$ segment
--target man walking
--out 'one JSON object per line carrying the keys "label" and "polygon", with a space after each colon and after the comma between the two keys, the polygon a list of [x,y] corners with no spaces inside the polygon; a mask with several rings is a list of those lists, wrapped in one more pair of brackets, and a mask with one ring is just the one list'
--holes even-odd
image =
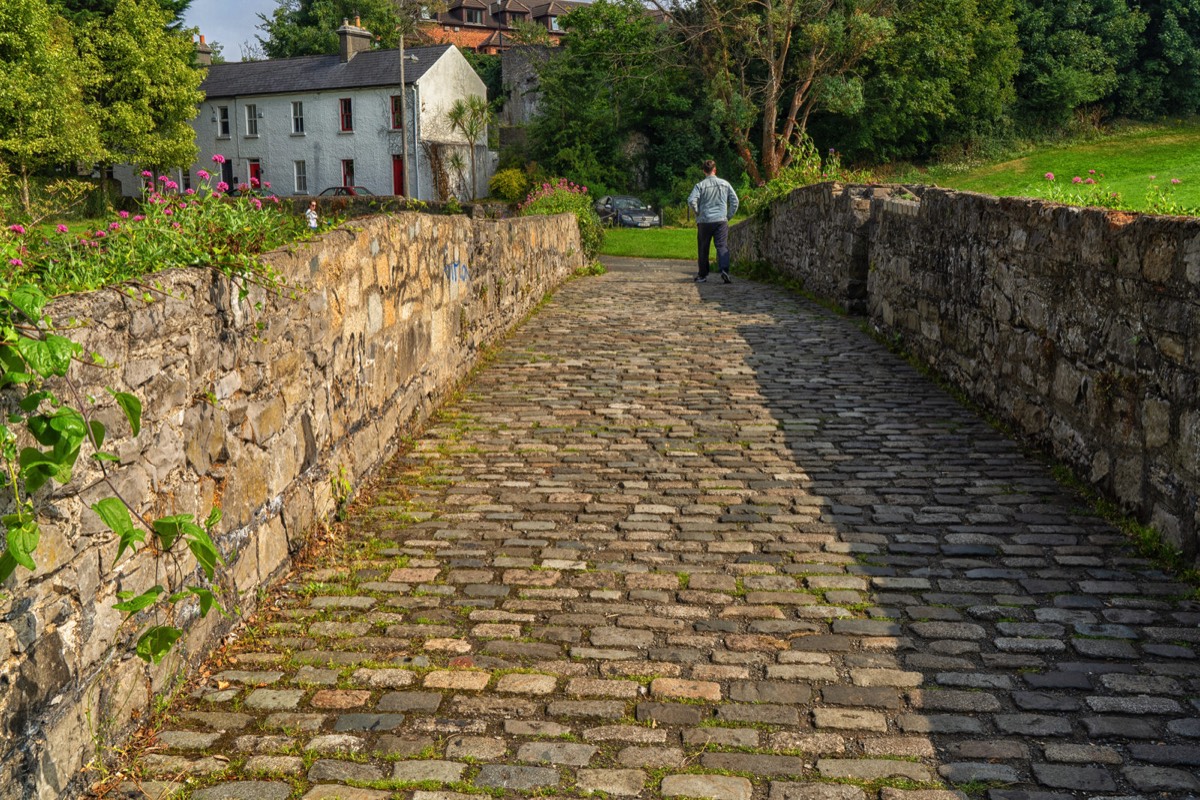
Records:
{"label": "man walking", "polygon": [[695,283],[706,283],[709,270],[709,242],[715,242],[720,273],[724,283],[730,283],[730,255],[727,242],[728,236],[728,220],[733,217],[739,206],[739,199],[731,184],[716,176],[716,163],[711,159],[704,162],[702,167],[706,177],[695,185],[688,199],[688,205],[697,215],[698,273]]}

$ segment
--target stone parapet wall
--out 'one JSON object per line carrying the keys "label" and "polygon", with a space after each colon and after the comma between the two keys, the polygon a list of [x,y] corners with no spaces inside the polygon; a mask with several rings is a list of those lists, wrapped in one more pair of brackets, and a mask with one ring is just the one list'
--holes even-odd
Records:
{"label": "stone parapet wall", "polygon": [[[271,253],[267,259],[297,291],[273,299],[257,288],[242,302],[228,280],[203,269],[156,274],[164,293],[148,304],[115,290],[61,299],[50,308],[55,321],[83,320],[74,337],[115,364],[112,370],[82,374],[85,392],[102,398],[107,384],[138,393],[146,406],[141,436],[130,438],[117,410],[98,414],[116,436],[107,446],[121,457],[115,481],[127,497],[144,502],[143,513],[206,513],[214,503],[225,512],[217,542],[229,563],[220,577],[223,603],[245,615],[254,607],[258,589],[284,572],[309,531],[329,518],[337,503],[330,479],[339,475],[355,486],[390,455],[399,437],[420,421],[474,364],[482,348],[498,339],[584,261],[576,224],[569,215],[496,221],[406,213],[354,221],[309,243]],[[130,652],[136,629],[111,608],[118,591],[178,586],[177,573],[158,574],[153,559],[126,557],[115,566],[116,542],[87,506],[106,493],[90,488],[80,496],[55,499],[45,520],[36,573],[17,572],[0,597],[0,798],[57,798],[78,788],[80,767],[115,743],[148,713],[153,694],[171,689],[193,660],[206,653],[237,620],[186,618],[186,636],[161,666],[148,668]],[[97,476],[84,467],[76,479],[85,488]],[[196,570],[193,560],[181,564],[182,574]]]}
{"label": "stone parapet wall", "polygon": [[[929,188],[914,200],[912,187],[842,187],[830,184],[799,190],[774,208],[769,221],[736,225],[731,236],[745,257],[767,261],[780,271],[801,278],[809,290],[851,309],[861,301],[845,274],[866,269],[866,310],[873,326],[885,336],[899,338],[907,350],[981,404],[1049,450],[1103,492],[1150,523],[1194,562],[1198,552],[1200,477],[1200,220],[1081,209],[1025,199],[994,197]],[[846,212],[846,198],[869,196],[867,214]],[[750,241],[765,224],[767,230],[757,253]],[[847,245],[836,247],[840,227]]]}

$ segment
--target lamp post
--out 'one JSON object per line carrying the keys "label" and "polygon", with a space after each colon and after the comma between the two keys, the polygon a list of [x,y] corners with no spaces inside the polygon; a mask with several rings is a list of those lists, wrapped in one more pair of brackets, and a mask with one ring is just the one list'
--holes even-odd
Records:
{"label": "lamp post", "polygon": [[[402,31],[399,38],[400,78],[400,105],[402,145],[401,161],[402,165],[402,188],[406,202],[410,197],[409,188],[410,184],[408,154],[408,130],[407,121],[405,71],[404,35]],[[414,61],[418,60],[414,56],[407,57]]]}

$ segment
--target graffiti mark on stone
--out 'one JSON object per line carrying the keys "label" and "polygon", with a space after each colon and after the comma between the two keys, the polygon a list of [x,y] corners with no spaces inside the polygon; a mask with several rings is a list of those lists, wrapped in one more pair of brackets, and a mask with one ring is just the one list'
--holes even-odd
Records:
{"label": "graffiti mark on stone", "polygon": [[470,278],[470,273],[467,265],[455,261],[444,266],[444,272],[446,279],[453,283],[464,282],[469,282]]}

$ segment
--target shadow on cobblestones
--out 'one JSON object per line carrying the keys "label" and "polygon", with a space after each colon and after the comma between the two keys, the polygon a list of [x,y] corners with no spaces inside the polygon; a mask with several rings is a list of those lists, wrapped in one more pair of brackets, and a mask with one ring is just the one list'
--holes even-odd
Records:
{"label": "shadow on cobblestones", "polygon": [[948,800],[952,787],[994,800],[1124,797],[1186,798],[1200,792],[1200,613],[1178,586],[1127,552],[1115,531],[1087,515],[1037,464],[843,319],[772,288],[747,283],[692,285],[687,264],[621,262],[605,277],[572,282],[521,330],[411,449],[390,464],[341,528],[343,541],[272,594],[267,611],[166,714],[155,747],[124,766],[150,795],[177,788],[197,799],[463,800],[482,792],[504,797],[700,797],[721,800]]}

